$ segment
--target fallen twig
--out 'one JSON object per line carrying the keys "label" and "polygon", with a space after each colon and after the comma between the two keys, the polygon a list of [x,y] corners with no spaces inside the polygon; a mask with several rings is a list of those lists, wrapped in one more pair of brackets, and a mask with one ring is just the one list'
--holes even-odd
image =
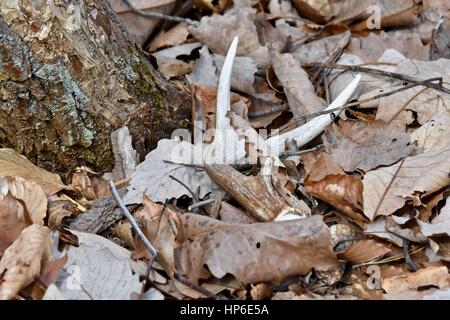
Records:
{"label": "fallen twig", "polygon": [[410,271],[414,272],[417,271],[417,268],[410,255],[409,250],[409,243],[407,239],[404,238],[402,239],[403,243],[403,253],[405,258],[405,262],[409,270]]}
{"label": "fallen twig", "polygon": [[406,75],[398,73],[364,67],[363,66],[351,65],[330,64],[324,63],[311,63],[302,65],[303,68],[314,67],[325,68],[340,69],[348,71],[360,72],[372,74],[379,75],[404,81],[417,84],[418,85],[423,85],[427,87],[432,88],[436,90],[450,94],[450,90],[440,85],[424,80],[419,79]]}
{"label": "fallen twig", "polygon": [[130,223],[136,232],[152,255],[152,261],[157,255],[157,251],[153,245],[147,238],[140,228],[136,221],[132,215],[128,210],[124,204],[112,180],[109,180],[109,186],[113,196],[121,209],[123,213],[130,222]]}
{"label": "fallen twig", "polygon": [[186,18],[179,17],[175,16],[172,16],[156,12],[146,12],[139,9],[138,9],[131,4],[129,0],[122,0],[129,8],[131,11],[140,16],[155,19],[153,18],[158,18],[170,21],[182,23],[185,23],[192,26],[197,27],[199,26],[199,22]]}

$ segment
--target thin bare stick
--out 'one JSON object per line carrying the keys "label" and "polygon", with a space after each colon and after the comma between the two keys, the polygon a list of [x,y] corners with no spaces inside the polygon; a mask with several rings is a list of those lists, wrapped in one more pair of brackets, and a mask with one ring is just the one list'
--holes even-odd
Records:
{"label": "thin bare stick", "polygon": [[183,284],[194,290],[199,292],[204,295],[208,298],[210,299],[217,300],[219,299],[219,297],[207,289],[193,283],[186,278],[177,271],[175,271],[174,276],[175,278]]}
{"label": "thin bare stick", "polygon": [[[287,128],[299,122],[303,122],[310,118],[315,117],[319,115],[326,114],[339,110],[343,110],[369,102],[407,90],[422,84],[413,83],[399,88],[394,90],[370,97],[362,100],[349,103],[345,104],[344,106],[332,109],[314,113],[299,117],[292,120],[287,123],[279,128],[279,131],[282,131]],[[436,77],[437,78],[432,78],[424,80],[425,82],[438,81],[442,82],[442,78]]]}
{"label": "thin bare stick", "polygon": [[199,22],[186,18],[179,17],[175,16],[166,15],[161,13],[155,12],[146,12],[139,9],[138,9],[131,4],[129,0],[122,0],[129,8],[131,11],[140,16],[153,19],[156,18],[164,19],[164,20],[176,22],[183,23],[197,27],[199,26]]}
{"label": "thin bare stick", "polygon": [[209,198],[211,199],[207,199],[202,201],[197,202],[193,204],[188,207],[188,210],[192,210],[194,208],[200,207],[205,205],[208,204],[213,203],[215,202],[215,198]]}
{"label": "thin bare stick", "polygon": [[410,255],[409,250],[409,244],[407,239],[403,238],[403,252],[405,260],[405,262],[409,270],[410,271],[414,272],[417,271],[417,268]]}
{"label": "thin bare stick", "polygon": [[152,255],[152,261],[157,255],[157,251],[153,245],[147,238],[142,231],[136,221],[132,215],[128,210],[122,200],[112,180],[109,180],[109,186],[114,198],[118,204],[120,208],[136,232]]}
{"label": "thin bare stick", "polygon": [[383,76],[417,84],[418,85],[423,85],[427,87],[432,88],[436,90],[450,94],[450,89],[446,88],[441,85],[419,79],[403,74],[376,69],[353,65],[328,64],[326,63],[310,63],[301,66],[305,68],[310,67],[328,68],[335,69],[339,69],[348,71],[361,72]]}
{"label": "thin bare stick", "polygon": [[293,151],[288,150],[281,153],[280,156],[281,157],[287,157],[291,156],[300,155],[312,152],[320,149],[324,147],[323,143],[318,145],[309,149]]}

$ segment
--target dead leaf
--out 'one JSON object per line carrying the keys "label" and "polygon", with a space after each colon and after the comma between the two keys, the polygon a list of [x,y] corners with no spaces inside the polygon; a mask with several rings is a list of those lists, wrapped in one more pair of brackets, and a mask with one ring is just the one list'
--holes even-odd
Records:
{"label": "dead leaf", "polygon": [[331,247],[329,230],[322,221],[322,217],[317,215],[302,219],[282,222],[258,223],[248,225],[236,224],[226,224],[209,218],[191,214],[184,214],[181,218],[181,229],[178,240],[181,244],[175,251],[175,260],[179,270],[184,272],[190,280],[196,282],[200,279],[209,278],[210,272],[217,278],[221,278],[228,274],[232,274],[240,283],[278,282],[291,275],[305,274],[313,268],[317,270],[329,270],[337,267],[336,259]]}
{"label": "dead leaf", "polygon": [[189,35],[188,27],[185,23],[180,23],[175,26],[167,31],[163,30],[153,39],[149,45],[148,52],[154,52],[160,49],[176,46],[183,44],[187,40]]}
{"label": "dead leaf", "polygon": [[388,247],[381,243],[371,239],[364,239],[359,241],[344,252],[337,254],[338,258],[349,262],[356,265],[357,264],[373,261],[383,257],[385,255],[391,251]]}
{"label": "dead leaf", "polygon": [[78,167],[71,172],[68,177],[69,185],[75,190],[79,192],[88,199],[91,200],[96,199],[96,195],[90,178],[88,174],[98,174],[86,167]]}
{"label": "dead leaf", "polygon": [[[408,124],[413,122],[412,112],[417,113],[417,123],[424,124],[430,120],[436,114],[444,112],[448,112],[448,107],[450,104],[450,94],[448,94],[431,89],[427,89],[422,92],[423,87],[415,87],[380,99],[376,118],[388,122],[392,122],[403,128]],[[447,67],[450,63],[449,59],[441,59],[434,61],[422,61],[418,60],[404,59],[397,67],[394,72],[412,76],[418,79],[428,79],[436,77],[442,77],[445,84],[450,82],[450,72]],[[383,87],[390,91],[402,86],[401,81],[396,80],[387,82]]]}
{"label": "dead leaf", "polygon": [[428,150],[432,148],[438,148],[450,144],[450,110],[442,112],[434,114],[431,119],[413,132],[411,135],[411,143],[416,144],[419,150],[423,152]]}
{"label": "dead leaf", "polygon": [[240,8],[234,11],[229,11],[222,15],[214,14],[211,16],[202,18],[198,27],[190,27],[189,30],[194,37],[207,46],[215,53],[225,56],[227,52],[232,40],[235,36],[239,37],[239,43],[237,51],[237,56],[248,56],[254,59],[257,64],[268,65],[268,50],[260,45],[256,27],[254,22],[256,15],[256,9],[246,7]]}
{"label": "dead leaf", "polygon": [[41,185],[47,195],[51,195],[63,189],[67,189],[67,186],[63,184],[60,177],[56,174],[51,173],[34,165],[26,158],[12,149],[4,148],[0,148],[0,176],[19,176],[29,181],[37,183]]}
{"label": "dead leaf", "polygon": [[203,46],[199,52],[200,58],[196,62],[191,74],[185,76],[191,85],[204,86],[210,86],[217,87],[219,78],[216,74],[217,70],[216,65],[215,67],[213,56],[211,55],[207,46]]}
{"label": "dead leaf", "polygon": [[352,37],[348,46],[346,52],[356,55],[362,59],[366,63],[377,61],[386,49],[392,48],[409,58],[419,60],[429,60],[430,45],[423,45],[421,40],[419,34],[410,31],[402,30],[387,32],[382,31],[378,34],[372,32],[366,37]]}
{"label": "dead leaf", "polygon": [[339,34],[327,37],[307,43],[302,45],[292,53],[295,58],[301,65],[310,63],[319,62],[324,62],[328,61],[330,57],[334,57],[339,52],[347,45],[350,39],[350,32],[346,30],[346,32]]}
{"label": "dead leaf", "polygon": [[121,220],[112,230],[112,233],[116,236],[122,240],[131,248],[135,248],[134,240],[133,238],[132,231],[132,227],[129,221],[125,221]]}
{"label": "dead leaf", "polygon": [[[154,28],[158,25],[161,20],[157,18],[151,19],[139,16],[135,13],[131,11],[129,7],[121,0],[110,0],[111,7],[118,15],[128,30],[133,40],[140,45],[143,45],[145,41]],[[175,0],[129,0],[133,7],[142,11],[155,12],[165,14],[169,14],[171,10],[175,7]]]}
{"label": "dead leaf", "polygon": [[364,177],[363,183],[364,213],[372,222],[376,216],[385,215],[389,215],[402,207],[408,198],[411,199],[416,193],[421,198],[434,192],[446,186],[450,183],[450,179],[448,175],[450,171],[450,144],[442,148],[436,148],[418,155],[408,157],[401,161],[389,167],[384,167],[368,172]]}
{"label": "dead leaf", "polygon": [[250,289],[250,294],[252,298],[252,300],[261,300],[265,299],[271,295],[272,293],[272,291],[269,286],[265,283],[261,283],[252,287],[251,291]]}
{"label": "dead leaf", "polygon": [[324,24],[330,19],[333,12],[332,6],[328,0],[293,0],[292,2],[294,7],[301,16],[305,18],[320,24]]}
{"label": "dead leaf", "polygon": [[305,154],[303,157],[303,161],[305,169],[306,174],[305,179],[309,185],[310,182],[318,182],[324,179],[328,176],[333,175],[345,175],[345,173],[342,169],[340,165],[333,156],[325,152],[323,152],[316,158],[310,153]]}
{"label": "dead leaf", "polygon": [[301,67],[291,54],[279,54],[274,52],[271,56],[272,66],[277,77],[280,81],[282,85],[288,101],[290,109],[295,118],[322,111],[326,105],[325,101],[317,96],[313,86],[308,77],[308,75]]}
{"label": "dead leaf", "polygon": [[235,224],[245,224],[256,223],[258,220],[250,215],[244,211],[237,208],[225,201],[222,201],[221,206],[221,208],[219,212],[220,220],[224,222],[224,223]]}
{"label": "dead leaf", "polygon": [[330,175],[318,182],[313,182],[305,184],[305,188],[307,192],[338,209],[347,215],[353,220],[360,225],[364,224],[365,220],[362,214],[362,193],[363,185],[360,178],[349,175]]}
{"label": "dead leaf", "polygon": [[448,272],[447,267],[443,266],[438,267],[430,267],[423,269],[419,270],[414,273],[409,273],[405,275],[396,276],[388,278],[382,280],[382,287],[386,292],[388,294],[392,294],[405,292],[410,291],[415,291],[421,287],[434,286],[441,288],[448,286]]}
{"label": "dead leaf", "polygon": [[[100,236],[83,232],[71,231],[79,238],[79,247],[69,247],[67,253],[68,259],[67,263],[59,274],[57,281],[56,280],[57,287],[65,299],[76,300],[130,300],[133,293],[140,293],[142,288],[142,284],[139,280],[139,275],[133,272],[132,264],[137,263],[131,260],[129,251]],[[116,290],[119,286],[121,290]]]}
{"label": "dead leaf", "polygon": [[370,28],[368,21],[373,22],[373,18],[374,10],[368,10],[368,8],[379,8],[380,18],[380,28],[405,26],[413,23],[414,15],[418,9],[414,0],[362,0],[346,0],[343,4],[335,21],[341,21],[350,23],[356,21],[362,20],[361,22],[353,26],[352,29],[357,30],[365,30]]}
{"label": "dead leaf", "polygon": [[[138,165],[134,174],[132,175],[128,191],[124,198],[125,204],[142,203],[142,196],[144,192],[148,197],[154,201],[163,202],[167,199],[178,198],[184,195],[191,195],[184,187],[168,176],[171,175],[180,180],[187,185],[193,190],[200,188],[200,192],[199,196],[202,198],[211,191],[211,181],[206,173],[190,165],[191,159],[196,154],[192,152],[192,145],[184,141],[180,142],[176,140],[162,139],[158,143],[158,147],[147,155],[145,161]],[[180,162],[173,163],[180,157],[172,156],[177,147],[184,152],[182,158],[186,160],[187,164]],[[199,157],[197,164],[202,163],[202,153]]]}
{"label": "dead leaf", "polygon": [[337,125],[333,124],[327,127],[324,136],[324,144],[326,148],[347,172],[351,172],[357,169],[361,169],[367,172],[381,165],[389,165],[396,162],[402,158],[409,155],[413,151],[413,146],[410,142],[410,136],[396,126],[386,124],[382,121],[348,121],[340,121]]}
{"label": "dead leaf", "polygon": [[185,60],[179,59],[179,57],[187,56],[191,55],[192,51],[200,47],[202,45],[199,43],[191,43],[177,46],[161,50],[151,54],[156,58],[158,66],[158,71],[160,71],[167,80],[173,77],[178,77],[191,72],[194,63],[191,61],[186,62]]}
{"label": "dead leaf", "polygon": [[19,237],[5,252],[0,261],[0,300],[4,300],[13,299],[21,289],[31,283],[39,276],[41,268],[41,263],[49,249],[49,230],[47,227],[33,224],[22,231]]}
{"label": "dead leaf", "polygon": [[51,228],[55,228],[59,227],[62,222],[64,218],[78,215],[80,212],[77,207],[77,205],[70,201],[66,200],[56,200],[54,201],[49,201],[48,206],[48,226]]}

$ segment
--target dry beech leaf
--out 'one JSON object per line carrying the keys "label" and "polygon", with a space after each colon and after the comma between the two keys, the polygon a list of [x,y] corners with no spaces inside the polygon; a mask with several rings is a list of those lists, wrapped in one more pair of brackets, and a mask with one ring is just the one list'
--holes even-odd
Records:
{"label": "dry beech leaf", "polygon": [[379,8],[381,15],[381,26],[382,28],[408,25],[413,23],[414,14],[417,10],[416,5],[414,0],[362,0],[348,0],[344,2],[336,19],[337,21],[352,22],[356,20],[363,20],[352,28],[358,30],[367,30],[370,26],[367,22],[367,18],[369,18],[373,12],[367,9],[371,6],[375,6]]}
{"label": "dry beech leaf", "polygon": [[419,60],[429,60],[430,50],[429,45],[423,45],[419,35],[408,30],[398,30],[400,31],[386,32],[382,31],[379,35],[373,32],[369,33],[368,37],[352,37],[346,51],[349,53],[354,54],[361,58],[366,63],[377,61],[385,50],[391,48],[396,50],[409,58]]}
{"label": "dry beech leaf", "polygon": [[434,266],[421,269],[413,273],[409,273],[405,275],[395,276],[388,278],[382,279],[382,288],[389,294],[403,293],[409,291],[415,291],[421,287],[434,286],[441,288],[448,286],[448,272],[447,267],[443,266]]}
{"label": "dry beech leaf", "polygon": [[12,149],[4,148],[0,148],[0,176],[18,176],[41,185],[47,195],[51,195],[63,189],[67,189],[67,186],[63,184],[60,177],[56,174],[51,173],[34,165],[26,158]]}
{"label": "dry beech leaf", "polygon": [[149,46],[149,52],[153,52],[160,49],[176,46],[183,44],[187,39],[189,35],[188,26],[183,23],[179,23],[174,27],[167,31],[161,31],[151,42]]}
{"label": "dry beech leaf", "polygon": [[[161,139],[158,143],[158,147],[147,155],[145,161],[138,165],[135,172],[131,177],[130,185],[127,193],[124,198],[125,204],[142,203],[142,194],[145,193],[148,197],[154,201],[163,202],[167,199],[178,198],[184,195],[188,195],[188,191],[181,185],[168,176],[171,175],[187,184],[193,191],[200,187],[200,192],[199,196],[203,197],[211,191],[211,180],[205,172],[191,166],[170,162],[172,151],[177,147],[183,147],[187,149],[192,149],[192,145],[186,142],[179,142],[175,140]],[[186,160],[191,161],[191,157],[192,153],[186,152],[190,156]]]}
{"label": "dry beech leaf", "polygon": [[[384,97],[380,99],[376,118],[387,122],[391,122],[403,128],[414,121],[413,112],[417,113],[416,117],[419,124],[424,124],[430,120],[435,115],[444,112],[448,112],[448,107],[450,104],[450,94],[430,89],[424,89],[421,87],[415,87],[404,91]],[[399,62],[394,72],[411,76],[417,79],[423,80],[438,77],[443,79],[444,85],[450,82],[450,70],[448,67],[450,64],[450,59],[441,59],[434,61],[426,61],[407,59],[402,60],[404,61]],[[402,86],[401,80],[394,80],[385,83],[381,88],[387,92]]]}
{"label": "dry beech leaf", "polygon": [[324,109],[326,104],[324,100],[318,97],[315,92],[314,87],[310,81],[306,72],[301,68],[300,64],[296,61],[292,55],[288,53],[284,54],[279,54],[274,52],[271,57],[272,66],[277,77],[280,81],[282,85],[288,101],[290,109],[295,118],[306,115],[319,112]]}
{"label": "dry beech leaf", "polygon": [[328,0],[293,0],[292,2],[294,7],[301,16],[305,18],[320,24],[325,24],[330,19],[333,12],[332,6]]}
{"label": "dry beech leaf", "polygon": [[[163,212],[164,205],[156,203],[144,195],[144,207],[139,211],[135,213],[136,220],[142,222],[142,227],[147,238],[151,240],[158,252],[158,261],[173,282],[173,285],[178,292],[186,296],[196,299],[203,297],[200,293],[186,286],[174,279],[175,268],[174,257],[174,250],[177,246],[176,237],[180,225],[179,214],[169,207],[165,208]],[[135,239],[136,247],[132,254],[133,259],[139,259],[145,257],[150,257],[149,251],[140,239]]]}
{"label": "dry beech leaf", "polygon": [[366,221],[361,213],[363,201],[362,197],[363,189],[363,185],[360,178],[350,175],[331,175],[318,182],[305,183],[305,187],[306,191],[343,212],[356,222],[362,224]]}
{"label": "dry beech leaf", "polygon": [[66,200],[56,200],[54,201],[49,201],[48,206],[48,226],[51,228],[55,228],[59,226],[62,222],[64,218],[69,217],[76,216],[79,212],[77,205],[70,201]]}
{"label": "dry beech leaf", "polygon": [[344,48],[348,43],[350,39],[350,32],[348,31],[346,32],[317,40],[302,45],[292,53],[293,55],[301,65],[311,63],[328,61],[330,57],[333,57]]}
{"label": "dry beech leaf", "polygon": [[311,153],[305,154],[303,158],[306,174],[306,180],[308,184],[311,182],[318,182],[324,179],[328,176],[333,175],[345,175],[345,173],[342,169],[339,163],[329,154],[323,151],[315,160],[309,159],[313,157]]}
{"label": "dry beech leaf", "polygon": [[411,153],[413,149],[409,135],[402,130],[395,126],[387,124],[380,120],[372,121],[341,121],[336,125],[327,126],[324,136],[324,144],[326,148],[340,164],[345,171],[350,172],[360,168],[366,172],[381,165],[389,165],[394,163]]}
{"label": "dry beech leaf", "polygon": [[33,224],[22,231],[19,237],[5,252],[0,261],[0,300],[13,299],[21,289],[33,282],[39,276],[41,268],[41,262],[49,252],[49,246],[50,240],[48,227]]}
{"label": "dry beech leaf", "polygon": [[323,222],[321,216],[317,215],[306,218],[282,222],[273,222],[249,224],[227,224],[213,219],[192,214],[184,214],[181,218],[181,230],[177,239],[181,244],[175,251],[175,260],[178,269],[186,274],[191,281],[196,282],[200,279],[209,278],[210,272],[217,278],[221,278],[228,274],[233,275],[239,283],[279,282],[287,277],[307,273],[313,268],[317,271],[337,270],[337,260],[332,250],[330,236],[328,228]]}
{"label": "dry beech leaf", "polygon": [[[240,8],[234,11],[229,11],[223,15],[214,14],[211,16],[202,18],[198,27],[190,27],[189,29],[192,35],[201,42],[209,47],[215,53],[222,55],[226,54],[233,38],[236,36],[239,38],[239,42],[237,52],[238,56],[243,55],[255,58],[259,57],[261,53],[267,52],[266,65],[268,61],[268,50],[264,51],[260,45],[257,31],[255,23],[256,10],[252,8]],[[265,60],[263,58],[257,60]]]}
{"label": "dry beech leaf", "polygon": [[[133,40],[140,45],[143,45],[148,37],[161,20],[157,18],[148,19],[147,17],[142,17],[131,11],[124,1],[120,0],[110,0],[111,8],[117,13],[121,20],[128,30]],[[130,3],[136,8],[143,11],[156,12],[164,14],[170,14],[170,12],[175,6],[176,0],[129,0]]]}
{"label": "dry beech leaf", "polygon": [[67,253],[68,260],[62,271],[59,274],[56,283],[59,290],[65,299],[74,300],[120,300],[131,299],[133,293],[140,293],[142,289],[142,284],[139,280],[139,274],[134,273],[133,264],[135,263],[130,257],[130,252],[124,248],[117,245],[111,241],[97,235],[74,231],[70,231],[78,237],[79,243],[79,247],[69,247]]}
{"label": "dry beech leaf", "polygon": [[91,200],[96,199],[96,195],[90,178],[88,174],[97,174],[86,167],[79,167],[74,169],[69,176],[69,184],[74,190],[79,192],[88,199]]}
{"label": "dry beech leaf", "polygon": [[121,220],[112,230],[112,233],[116,236],[118,237],[126,243],[130,248],[134,248],[135,246],[133,237],[132,232],[132,227],[129,221],[125,221]]}
{"label": "dry beech leaf", "polygon": [[218,83],[219,78],[216,74],[217,69],[214,63],[213,55],[212,57],[207,46],[203,46],[199,52],[200,58],[196,62],[191,74],[185,76],[191,85],[213,86],[216,87]]}
{"label": "dry beech leaf", "polygon": [[393,213],[404,205],[407,199],[412,199],[417,193],[421,198],[441,189],[450,183],[450,179],[448,175],[450,171],[450,144],[442,148],[435,148],[419,155],[408,157],[401,161],[389,167],[384,167],[371,171],[365,175],[363,182],[364,214],[371,220],[380,215],[389,215]]}
{"label": "dry beech leaf", "polygon": [[181,76],[187,73],[191,72],[194,62],[190,61],[187,62],[177,58],[183,56],[190,56],[193,51],[202,45],[199,43],[190,43],[165,49],[152,53],[152,55],[156,58],[158,66],[158,71],[160,71],[166,79]]}
{"label": "dry beech leaf", "polygon": [[388,247],[381,243],[371,239],[364,239],[359,241],[353,245],[347,250],[344,252],[336,254],[340,260],[345,260],[353,264],[358,264],[373,261],[378,259],[382,257],[391,251]]}
{"label": "dry beech leaf", "polygon": [[18,212],[23,216],[20,218],[29,223],[43,224],[43,220],[46,216],[47,208],[47,198],[44,191],[41,186],[33,182],[30,182],[20,177],[2,177],[0,180],[0,201],[7,195],[9,194],[23,205],[24,212]]}
{"label": "dry beech leaf", "polygon": [[438,148],[450,144],[450,110],[445,111],[437,113],[427,122],[419,128],[414,131],[411,135],[411,143],[417,145],[419,150],[426,151],[432,148]]}

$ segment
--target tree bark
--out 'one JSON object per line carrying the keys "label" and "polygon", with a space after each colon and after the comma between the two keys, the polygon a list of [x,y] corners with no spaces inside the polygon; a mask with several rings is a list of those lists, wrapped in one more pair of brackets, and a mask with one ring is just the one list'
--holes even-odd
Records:
{"label": "tree bark", "polygon": [[169,134],[173,129],[187,125],[190,107],[190,97],[186,91],[162,79],[152,66],[144,52],[132,42],[106,0],[0,0],[0,146],[14,148],[39,165],[53,171],[62,172],[80,165],[86,165],[98,171],[111,170],[114,163],[110,135],[117,128],[127,125],[133,137],[133,144],[142,158],[155,145],[158,139]]}

